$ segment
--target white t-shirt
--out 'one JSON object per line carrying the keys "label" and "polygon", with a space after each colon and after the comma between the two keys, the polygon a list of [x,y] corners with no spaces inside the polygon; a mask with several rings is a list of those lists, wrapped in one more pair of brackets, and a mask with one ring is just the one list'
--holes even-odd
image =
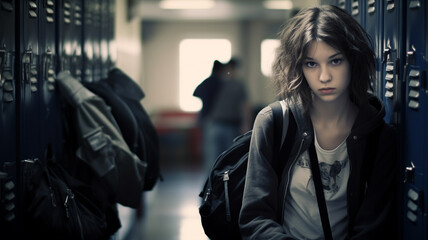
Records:
{"label": "white t-shirt", "polygon": [[[284,227],[285,231],[297,239],[324,239],[323,231],[317,202],[315,189],[310,168],[310,163],[308,151],[305,151],[297,160],[292,170],[291,180],[286,198],[284,213]],[[333,238],[338,240],[346,238],[348,220],[347,217],[347,199],[346,194],[347,190],[347,186],[350,170],[349,159],[345,140],[336,148],[332,150],[325,150],[320,147],[315,135],[315,144],[324,191]]]}

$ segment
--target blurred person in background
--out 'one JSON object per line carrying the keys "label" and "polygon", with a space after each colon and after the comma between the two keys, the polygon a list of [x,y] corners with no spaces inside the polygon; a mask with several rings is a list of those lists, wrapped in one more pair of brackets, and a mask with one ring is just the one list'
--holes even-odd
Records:
{"label": "blurred person in background", "polygon": [[249,130],[252,124],[251,118],[252,114],[248,101],[248,96],[246,87],[242,79],[239,79],[238,75],[239,61],[233,57],[230,61],[224,64],[216,60],[213,65],[212,74],[199,85],[195,90],[193,95],[200,98],[203,102],[203,106],[200,113],[200,122],[202,129],[204,171],[208,174],[217,157],[232,144],[234,138]]}

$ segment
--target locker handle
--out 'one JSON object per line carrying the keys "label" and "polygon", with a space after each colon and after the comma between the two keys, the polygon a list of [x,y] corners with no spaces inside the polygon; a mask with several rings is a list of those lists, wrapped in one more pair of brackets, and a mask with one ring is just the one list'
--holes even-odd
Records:
{"label": "locker handle", "polygon": [[414,46],[412,46],[412,50],[407,51],[406,56],[406,58],[407,64],[414,65],[415,63],[415,50]]}
{"label": "locker handle", "polygon": [[389,48],[385,48],[383,54],[383,61],[381,62],[386,63],[389,58],[389,57],[391,53],[391,48],[387,47]]}
{"label": "locker handle", "polygon": [[0,74],[2,71],[3,67],[5,60],[4,61],[6,54],[6,50],[4,49],[0,49]]}
{"label": "locker handle", "polygon": [[404,178],[404,183],[409,182],[413,184],[414,183],[414,179],[415,167],[414,163],[412,161],[410,162],[411,166],[407,167],[406,166]]}
{"label": "locker handle", "polygon": [[31,49],[27,50],[26,50],[24,54],[22,59],[22,63],[24,67],[24,80],[26,83],[30,83],[31,67],[30,67],[32,60],[32,56],[33,54]]}
{"label": "locker handle", "polygon": [[43,61],[43,79],[47,79],[49,75],[50,65],[51,67],[52,58],[53,54],[51,50],[48,48],[45,53],[45,55]]}

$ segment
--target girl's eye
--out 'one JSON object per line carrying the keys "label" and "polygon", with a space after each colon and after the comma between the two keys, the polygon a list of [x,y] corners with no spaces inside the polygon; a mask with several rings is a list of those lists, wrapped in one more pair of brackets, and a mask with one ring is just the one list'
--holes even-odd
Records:
{"label": "girl's eye", "polygon": [[310,68],[312,68],[316,67],[317,64],[314,62],[309,61],[305,63],[306,66]]}
{"label": "girl's eye", "polygon": [[340,58],[335,59],[331,60],[331,63],[334,65],[338,65],[342,63],[342,59]]}

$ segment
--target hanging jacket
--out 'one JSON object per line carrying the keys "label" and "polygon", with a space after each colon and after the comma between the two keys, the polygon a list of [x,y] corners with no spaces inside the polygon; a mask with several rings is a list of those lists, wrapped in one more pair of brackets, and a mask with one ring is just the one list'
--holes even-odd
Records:
{"label": "hanging jacket", "polygon": [[65,71],[57,74],[57,82],[61,95],[74,111],[73,119],[66,119],[73,122],[79,145],[76,154],[77,158],[87,164],[99,178],[103,178],[106,184],[115,195],[117,202],[125,206],[136,208],[140,206],[144,182],[144,177],[146,169],[146,163],[140,160],[135,154],[131,152],[124,139],[116,121],[113,116],[109,106],[105,103],[103,99],[87,89],[77,80],[71,76],[69,72]]}
{"label": "hanging jacket", "polygon": [[[377,98],[370,96],[367,102],[360,106],[358,115],[350,133],[346,140],[351,172],[348,180],[347,197],[348,227],[348,235],[345,239],[392,239],[396,236],[397,222],[396,189],[398,185],[397,176],[397,150],[395,130],[384,122],[385,111],[382,104]],[[313,140],[314,132],[311,121],[309,116],[303,113],[303,108],[300,98],[287,99],[288,106],[285,114],[292,110],[298,126],[294,147],[285,167],[282,177],[277,175],[271,164],[272,154],[272,111],[268,106],[259,112],[254,125],[249,155],[247,174],[242,206],[240,214],[240,226],[243,239],[292,239],[290,235],[284,232],[283,223],[287,213],[283,210],[290,182],[292,169],[299,155],[308,149]],[[379,141],[376,149],[369,147]]]}
{"label": "hanging jacket", "polygon": [[131,151],[134,153],[138,147],[138,125],[133,113],[126,103],[112,90],[106,81],[102,80],[96,82],[82,83],[86,88],[100,97],[104,100],[107,105],[111,108],[111,112],[113,116],[116,121],[124,139]]}
{"label": "hanging jacket", "polygon": [[120,69],[115,68],[110,71],[107,79],[103,80],[110,88],[127,106],[134,115],[137,125],[137,131],[135,132],[137,135],[136,144],[132,150],[139,158],[147,163],[147,167],[145,175],[144,186],[144,191],[148,191],[153,189],[158,180],[163,180],[160,167],[160,154],[158,134],[149,116],[141,102],[145,95],[140,86]]}

